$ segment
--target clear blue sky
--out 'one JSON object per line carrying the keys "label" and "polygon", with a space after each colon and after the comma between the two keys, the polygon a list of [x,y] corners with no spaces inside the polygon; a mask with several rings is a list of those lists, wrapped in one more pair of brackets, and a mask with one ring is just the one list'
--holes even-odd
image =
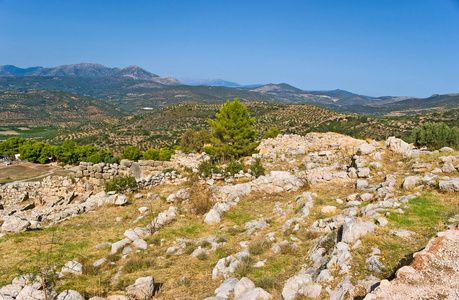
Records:
{"label": "clear blue sky", "polygon": [[235,0],[191,1],[97,1],[0,0],[0,65],[11,64],[21,67],[38,66],[48,67],[81,62],[95,62],[111,67],[123,67],[137,65],[161,76],[200,78],[221,78],[243,84],[284,82],[306,90],[326,90],[338,88],[370,96],[403,95],[426,97],[432,94],[459,92],[459,0],[354,0],[244,1]]}

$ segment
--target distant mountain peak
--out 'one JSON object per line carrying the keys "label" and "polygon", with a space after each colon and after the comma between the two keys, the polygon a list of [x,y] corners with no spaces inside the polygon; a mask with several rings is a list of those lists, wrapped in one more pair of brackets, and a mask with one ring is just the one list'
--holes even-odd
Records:
{"label": "distant mountain peak", "polygon": [[98,63],[80,62],[82,63],[62,65],[50,68],[34,67],[35,68],[22,69],[9,65],[0,67],[0,76],[52,76],[56,77],[67,76],[77,76],[93,78],[106,77],[125,77],[137,80],[153,81],[165,85],[181,85],[181,82],[171,77],[161,77],[133,64],[123,69],[117,68],[110,68]]}

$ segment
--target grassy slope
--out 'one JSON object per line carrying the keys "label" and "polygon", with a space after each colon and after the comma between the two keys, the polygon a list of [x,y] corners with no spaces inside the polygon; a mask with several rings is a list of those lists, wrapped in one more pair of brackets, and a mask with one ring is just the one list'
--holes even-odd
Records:
{"label": "grassy slope", "polygon": [[[290,234],[283,235],[280,229],[288,218],[292,217],[298,208],[291,205],[295,197],[303,191],[271,195],[253,193],[242,198],[238,204],[223,215],[222,224],[208,226],[203,223],[203,217],[189,212],[196,197],[192,197],[188,204],[182,203],[178,205],[181,217],[146,240],[151,246],[140,254],[130,254],[128,259],[122,259],[120,254],[109,255],[110,248],[96,249],[95,245],[106,241],[114,242],[121,239],[125,230],[137,226],[144,226],[169,206],[163,200],[131,199],[130,205],[123,207],[101,207],[94,213],[87,213],[51,228],[6,236],[0,239],[3,250],[0,255],[0,282],[10,281],[19,266],[22,271],[37,265],[37,252],[41,251],[43,260],[49,253],[49,259],[58,265],[74,259],[83,263],[86,269],[82,276],[67,276],[58,283],[57,290],[72,289],[79,291],[85,298],[123,293],[126,287],[142,276],[153,276],[156,283],[163,284],[157,296],[166,299],[201,299],[212,295],[214,290],[221,284],[221,280],[211,280],[211,272],[218,259],[241,251],[240,241],[249,241],[250,264],[266,259],[265,267],[259,268],[246,267],[237,269],[235,276],[239,278],[246,276],[275,296],[279,296],[286,280],[297,273],[303,264],[309,264],[308,253],[313,242],[318,236],[304,230],[316,220],[327,217],[320,212],[322,207],[332,204],[343,210],[346,203],[339,205],[334,199],[343,198],[356,191],[349,185],[317,184],[309,190],[318,194],[309,215],[299,230],[291,235],[298,240],[296,249],[286,248],[279,254],[274,254],[269,250],[271,243],[265,243],[256,235],[246,235],[243,224],[248,221],[263,217],[268,218],[268,225],[258,236],[263,236],[270,232],[276,231],[276,242],[289,239]],[[378,228],[375,233],[361,237],[363,245],[353,252],[351,275],[353,283],[370,275],[365,261],[374,246],[382,251],[383,263],[386,267],[381,274],[375,274],[380,278],[391,278],[398,265],[406,263],[413,252],[419,251],[436,232],[442,230],[448,218],[458,213],[457,200],[449,194],[421,190],[422,196],[412,200],[408,207],[403,207],[405,214],[390,214],[388,226]],[[208,255],[197,258],[189,257],[190,252],[198,246],[207,247],[204,243],[199,244],[190,243],[182,255],[166,254],[167,247],[178,245],[173,243],[178,238],[196,239],[216,235],[222,241],[217,250]],[[400,167],[395,163],[402,158],[391,154],[383,157],[385,171],[411,172],[408,165]],[[400,228],[416,231],[416,235],[408,239],[388,235],[389,230]],[[172,185],[163,185],[153,191],[165,197],[182,187]],[[139,216],[138,207],[148,206],[151,213],[134,226],[130,224]],[[290,213],[282,220],[272,211],[276,204],[284,209],[291,207]],[[105,263],[100,269],[91,267],[92,263],[103,257],[114,264]],[[112,285],[111,280],[123,265],[120,279]],[[342,276],[337,273],[332,275],[338,278],[326,284],[335,286]],[[383,175],[376,175],[375,182],[383,181]],[[164,239],[164,245],[160,245],[160,239]],[[303,157],[298,157],[296,161],[301,162]],[[116,221],[116,217],[121,217],[121,221]],[[323,296],[327,297],[327,293],[323,290]]]}

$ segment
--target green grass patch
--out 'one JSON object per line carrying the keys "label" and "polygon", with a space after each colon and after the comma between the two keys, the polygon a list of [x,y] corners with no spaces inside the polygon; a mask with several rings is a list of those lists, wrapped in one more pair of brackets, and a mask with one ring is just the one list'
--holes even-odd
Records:
{"label": "green grass patch", "polygon": [[233,211],[226,214],[226,218],[227,218],[232,221],[235,225],[240,225],[245,224],[245,223],[254,219],[251,215],[246,212],[242,211]]}
{"label": "green grass patch", "polygon": [[428,193],[423,196],[409,200],[408,208],[401,208],[406,212],[402,214],[391,213],[388,218],[390,223],[392,223],[391,227],[412,230],[422,235],[431,237],[435,235],[437,231],[443,228],[436,228],[446,223],[448,218],[453,215],[456,209],[432,195]]}

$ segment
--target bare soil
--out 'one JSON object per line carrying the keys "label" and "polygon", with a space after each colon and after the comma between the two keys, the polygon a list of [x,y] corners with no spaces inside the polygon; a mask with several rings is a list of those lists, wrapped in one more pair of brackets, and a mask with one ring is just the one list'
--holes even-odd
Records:
{"label": "bare soil", "polygon": [[27,162],[13,162],[9,165],[6,165],[6,162],[0,162],[0,183],[6,183],[16,181],[32,181],[42,179],[47,176],[53,175],[56,176],[63,176],[69,173],[65,170],[60,167],[47,164],[44,165]]}

